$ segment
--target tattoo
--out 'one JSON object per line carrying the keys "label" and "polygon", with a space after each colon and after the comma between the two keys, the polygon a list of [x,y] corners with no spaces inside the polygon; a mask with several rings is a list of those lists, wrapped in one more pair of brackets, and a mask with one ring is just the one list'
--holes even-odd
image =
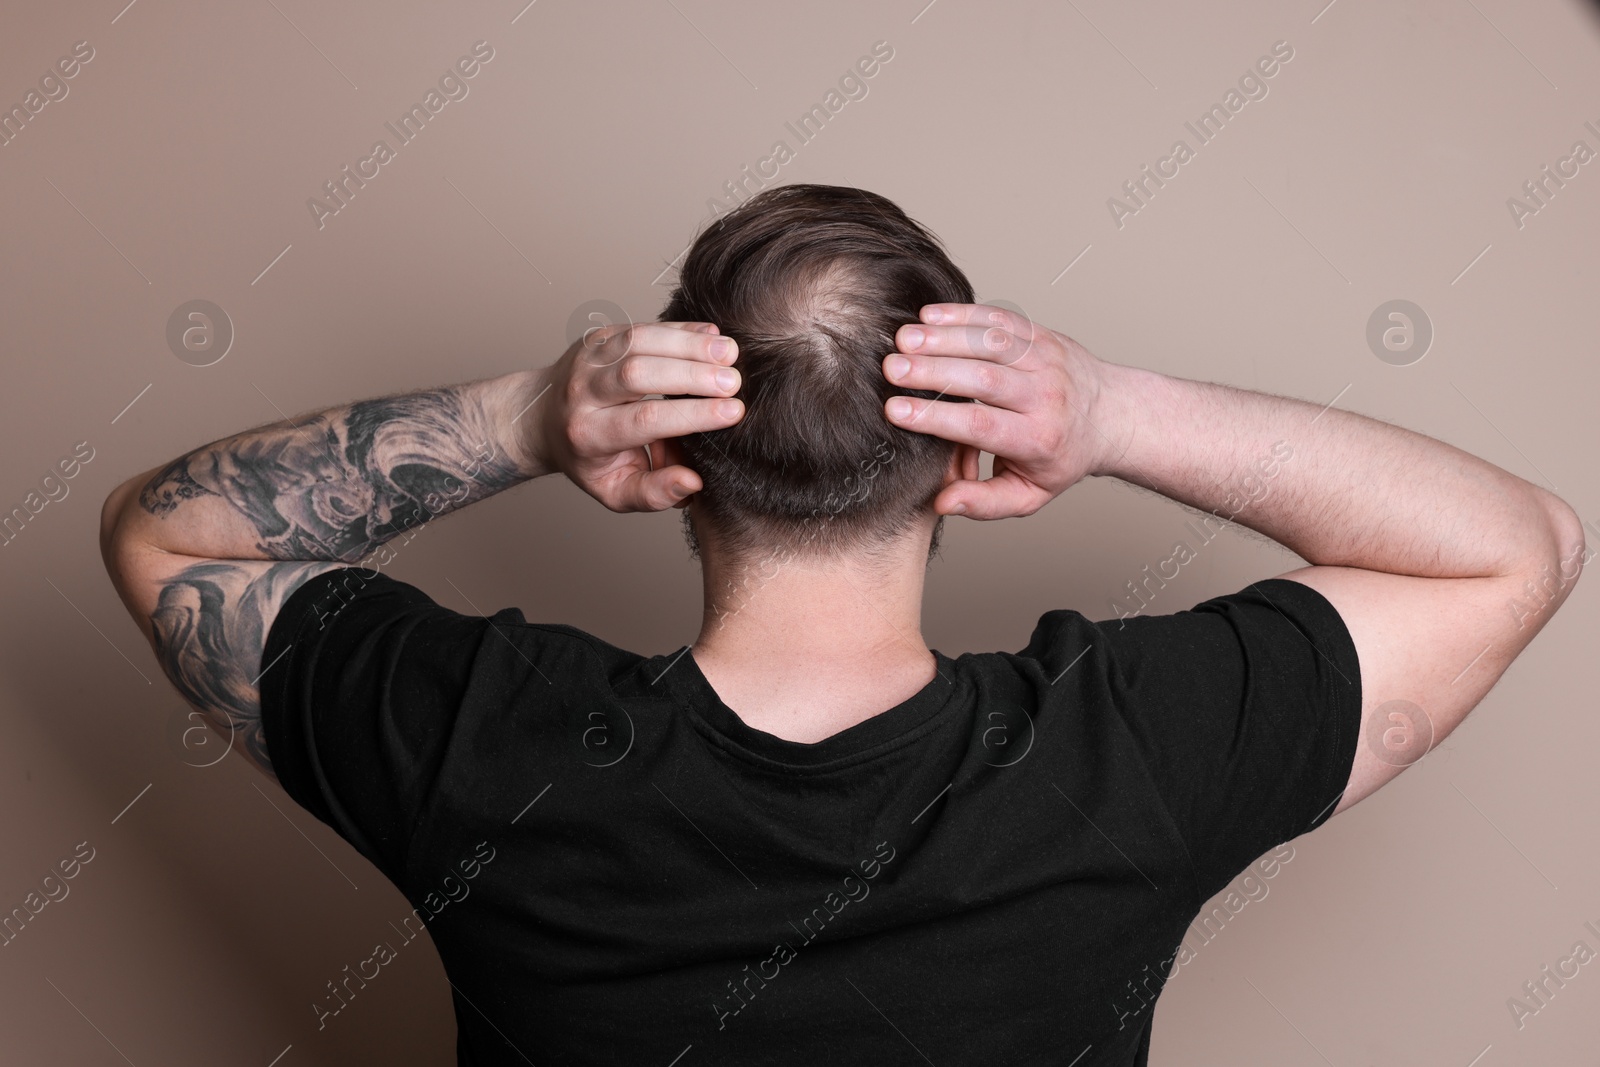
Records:
{"label": "tattoo", "polygon": [[213,729],[231,743],[237,741],[246,757],[269,775],[273,773],[262,732],[259,681],[271,664],[260,663],[271,623],[288,597],[308,580],[339,565],[320,562],[281,563],[210,561],[193,565],[165,581],[151,619],[156,655],[165,673],[186,700],[202,714]]}
{"label": "tattoo", "polygon": [[153,477],[139,495],[143,509],[164,518],[188,500],[212,494],[221,497],[247,519],[259,539],[255,547],[268,559],[355,561],[394,536],[438,514],[489,496],[527,477],[498,446],[504,429],[494,424],[480,403],[456,387],[361,402],[316,414],[300,425],[277,424],[218,441],[179,459]]}
{"label": "tattoo", "polygon": [[208,490],[194,481],[187,472],[187,456],[171,463],[158,474],[141,492],[141,505],[148,511],[154,514],[163,515],[175,509],[181,501],[209,494]]}

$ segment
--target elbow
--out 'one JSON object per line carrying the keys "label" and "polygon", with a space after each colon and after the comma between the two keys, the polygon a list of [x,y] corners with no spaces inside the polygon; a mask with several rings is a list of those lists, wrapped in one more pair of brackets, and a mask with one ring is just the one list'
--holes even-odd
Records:
{"label": "elbow", "polygon": [[103,563],[109,575],[115,580],[119,574],[120,539],[119,532],[125,507],[132,496],[137,493],[137,479],[131,479],[115,487],[103,502],[100,516],[99,543]]}
{"label": "elbow", "polygon": [[1559,605],[1571,592],[1592,554],[1586,543],[1585,527],[1577,513],[1566,501],[1551,493],[1542,492],[1540,499],[1546,513],[1550,531],[1549,540],[1552,555],[1543,564],[1537,584]]}
{"label": "elbow", "polygon": [[1564,501],[1559,499],[1556,518],[1558,543],[1561,547],[1563,565],[1571,576],[1566,585],[1570,588],[1581,574],[1583,568],[1592,557],[1592,551],[1586,544],[1585,527],[1575,510]]}

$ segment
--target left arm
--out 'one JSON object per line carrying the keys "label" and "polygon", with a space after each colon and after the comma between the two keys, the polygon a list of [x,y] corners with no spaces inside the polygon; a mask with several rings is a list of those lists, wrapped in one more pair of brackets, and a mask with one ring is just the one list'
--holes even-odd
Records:
{"label": "left arm", "polygon": [[272,623],[289,595],[314,576],[362,559],[383,543],[418,524],[546,472],[514,418],[539,388],[535,374],[519,374],[326,409],[295,422],[276,423],[214,442],[122,484],[109,496],[102,513],[101,542],[105,563],[118,593],[150,642],[160,665],[180,694],[257,767],[271,775],[259,715],[260,656]]}
{"label": "left arm", "polygon": [[214,559],[354,562],[411,526],[547,472],[512,419],[534,399],[537,375],[524,373],[341,406],[238,434],[202,447],[132,481],[140,484],[121,499],[110,536],[169,553]]}
{"label": "left arm", "polygon": [[260,721],[261,654],[278,611],[297,588],[319,574],[359,561],[405,530],[529,479],[560,470],[615,511],[655,510],[682,503],[698,486],[698,476],[683,466],[648,465],[639,450],[666,457],[660,439],[738,421],[715,413],[716,400],[643,400],[648,394],[729,396],[735,390],[715,383],[716,364],[733,361],[710,353],[714,335],[665,324],[646,324],[577,343],[556,363],[544,369],[340,406],[221,439],[119,485],[106,500],[101,519],[101,553],[116,589],[179,693],[258,768],[272,776]]}

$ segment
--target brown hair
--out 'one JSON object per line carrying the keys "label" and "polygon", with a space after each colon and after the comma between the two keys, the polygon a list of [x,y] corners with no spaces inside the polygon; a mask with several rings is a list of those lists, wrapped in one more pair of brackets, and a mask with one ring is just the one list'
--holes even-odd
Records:
{"label": "brown hair", "polygon": [[[796,183],[763,191],[713,223],[693,242],[661,321],[709,321],[738,343],[744,417],[731,427],[679,437],[688,464],[704,482],[684,514],[691,550],[697,549],[688,512],[736,559],[772,549],[817,557],[880,549],[904,531],[937,495],[955,446],[947,440],[897,427],[882,412],[889,395],[938,398],[932,391],[897,388],[882,375],[882,359],[893,351],[898,326],[917,322],[922,305],[942,302],[973,303],[973,289],[933,235],[883,196],[855,188]],[[940,518],[929,550],[937,547]]]}

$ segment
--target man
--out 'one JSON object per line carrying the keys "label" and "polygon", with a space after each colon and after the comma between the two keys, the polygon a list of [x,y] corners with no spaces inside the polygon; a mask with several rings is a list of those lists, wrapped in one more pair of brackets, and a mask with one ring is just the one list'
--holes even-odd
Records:
{"label": "man", "polygon": [[[884,198],[853,189],[787,185],[758,195],[700,235],[661,322],[600,331],[542,370],[344,406],[215,442],[124,484],[105,503],[102,543],[112,579],[178,690],[295,799],[358,848],[417,905],[402,934],[429,928],[454,987],[462,1064],[1146,1063],[1154,1000],[1201,905],[1261,855],[1368,796],[1450,733],[1569,594],[1587,554],[1575,513],[1554,495],[1441,442],[1350,413],[1102,362],[1068,337],[972,299],[971,287],[927,232]],[[943,656],[920,637],[922,580],[945,515],[988,520],[1031,514],[1085,476],[1120,477],[1198,509],[1197,543],[1233,519],[1281,542],[1311,564],[1176,614],[1045,612],[1023,651]],[[569,626],[457,614],[382,572],[388,540],[426,519],[558,470],[615,512],[680,507],[704,572],[705,619],[694,645],[646,657]],[[1188,543],[1129,590],[1141,605],[1194,554]],[[360,992],[348,977],[312,1006],[321,1027]],[[993,478],[979,481],[979,452],[995,455]]]}

